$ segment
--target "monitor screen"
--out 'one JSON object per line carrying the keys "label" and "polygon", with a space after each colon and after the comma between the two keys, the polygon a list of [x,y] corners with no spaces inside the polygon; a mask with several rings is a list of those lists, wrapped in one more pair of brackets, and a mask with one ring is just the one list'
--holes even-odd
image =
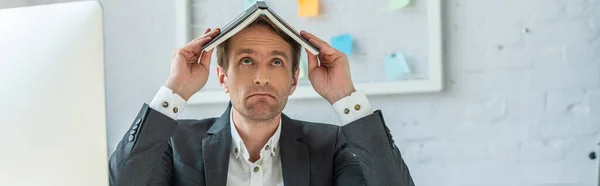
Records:
{"label": "monitor screen", "polygon": [[0,10],[0,88],[0,97],[3,98],[0,108],[0,145],[3,149],[0,155],[0,185],[107,186],[108,180],[105,99],[102,10],[100,5],[93,1],[78,2],[5,9]]}

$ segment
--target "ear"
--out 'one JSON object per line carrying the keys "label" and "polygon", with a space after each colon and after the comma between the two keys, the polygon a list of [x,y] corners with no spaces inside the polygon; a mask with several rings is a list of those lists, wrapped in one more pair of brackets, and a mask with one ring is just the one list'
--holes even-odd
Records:
{"label": "ear", "polygon": [[301,69],[299,68],[301,67],[297,68],[293,75],[292,82],[290,90],[290,94],[291,96],[294,92],[297,86],[298,82],[299,74]]}
{"label": "ear", "polygon": [[223,89],[225,93],[229,93],[229,91],[227,81],[226,71],[221,66],[217,66],[217,70],[218,80],[220,85]]}

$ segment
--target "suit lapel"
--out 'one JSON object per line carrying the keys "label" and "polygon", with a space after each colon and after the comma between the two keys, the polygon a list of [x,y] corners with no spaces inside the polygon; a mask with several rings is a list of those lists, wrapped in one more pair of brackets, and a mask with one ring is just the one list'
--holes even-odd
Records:
{"label": "suit lapel", "polygon": [[295,122],[283,114],[282,115],[282,124],[280,141],[280,145],[283,177],[285,186],[308,186],[310,177],[310,168],[309,149],[302,141],[303,134],[301,125]]}
{"label": "suit lapel", "polygon": [[213,125],[207,132],[208,136],[202,141],[203,156],[206,179],[206,185],[215,186],[225,186],[227,181],[227,177],[229,161],[229,155],[232,143],[230,128],[229,112],[231,108],[231,104],[229,104],[228,108],[223,114]]}

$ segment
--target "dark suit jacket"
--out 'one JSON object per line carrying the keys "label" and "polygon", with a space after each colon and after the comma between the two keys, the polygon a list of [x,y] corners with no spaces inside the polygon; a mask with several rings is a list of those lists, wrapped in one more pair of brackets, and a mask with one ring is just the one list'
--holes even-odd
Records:
{"label": "dark suit jacket", "polygon": [[[414,186],[410,173],[400,154],[384,121],[381,111],[377,111],[370,115],[341,127],[333,125],[294,120],[282,114],[281,138],[279,142],[284,183],[287,186],[321,186],[338,185],[342,186],[359,185],[386,186]],[[227,180],[229,157],[232,141],[229,120],[230,105],[220,118],[212,118],[200,120],[174,120],[150,108],[145,103],[129,129],[110,158],[110,185],[180,185],[184,186],[193,185],[224,186]]]}

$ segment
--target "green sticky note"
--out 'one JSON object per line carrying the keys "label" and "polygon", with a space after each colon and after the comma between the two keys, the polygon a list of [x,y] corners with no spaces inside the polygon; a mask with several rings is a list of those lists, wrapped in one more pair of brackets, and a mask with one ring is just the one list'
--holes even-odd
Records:
{"label": "green sticky note", "polygon": [[256,3],[256,0],[241,0],[244,1],[244,9],[242,10],[247,10],[248,8]]}
{"label": "green sticky note", "polygon": [[397,53],[392,54],[385,57],[384,64],[385,72],[388,78],[392,79],[396,79],[407,74],[411,72],[408,63],[406,59],[402,53],[397,52]]}
{"label": "green sticky note", "polygon": [[300,69],[298,70],[300,70],[298,79],[300,80],[305,78],[307,75],[308,68],[307,59],[306,61],[305,57],[302,57],[300,61],[299,67]]}
{"label": "green sticky note", "polygon": [[348,34],[342,34],[344,35],[335,36],[331,38],[331,46],[344,53],[347,55],[349,55],[351,54],[353,49],[353,45],[352,36]]}
{"label": "green sticky note", "polygon": [[389,8],[393,10],[394,10],[407,7],[411,2],[410,0],[389,0]]}

